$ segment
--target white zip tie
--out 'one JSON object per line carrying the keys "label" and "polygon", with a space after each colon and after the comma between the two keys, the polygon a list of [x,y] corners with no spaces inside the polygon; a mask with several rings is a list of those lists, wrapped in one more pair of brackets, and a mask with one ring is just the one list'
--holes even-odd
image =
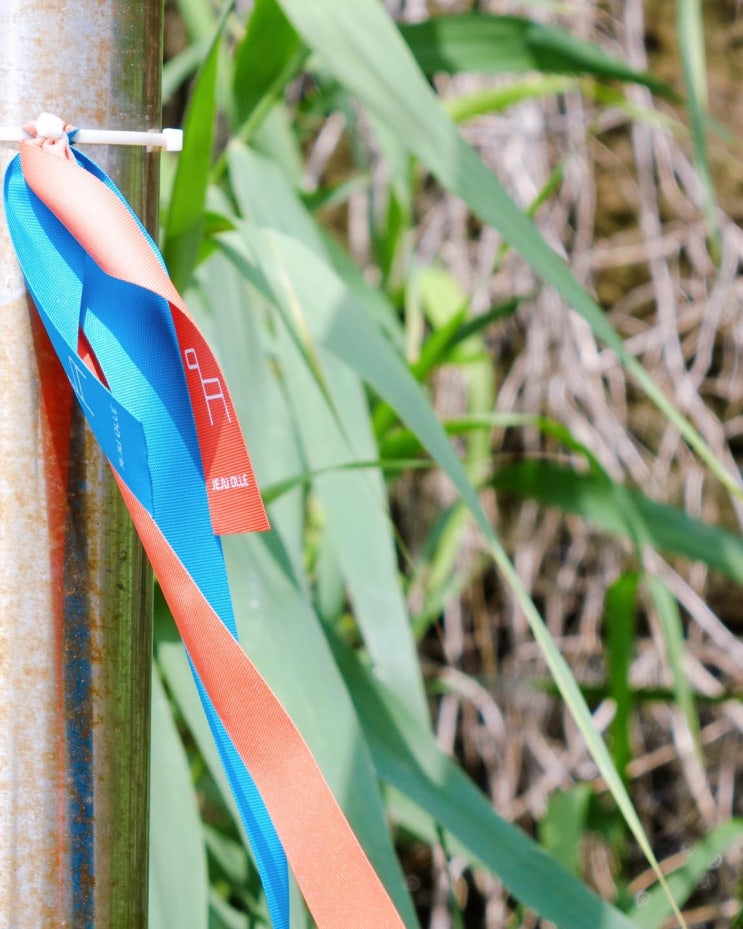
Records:
{"label": "white zip tie", "polygon": [[[181,151],[183,144],[183,133],[181,129],[167,128],[160,132],[86,129],[76,129],[70,136],[73,144],[100,144],[134,146],[143,146],[151,149],[160,148],[173,152]],[[0,142],[20,142],[28,140],[33,137],[20,127],[0,126]],[[36,123],[39,136],[52,139],[60,138],[62,133],[48,118],[50,114],[43,113]]]}

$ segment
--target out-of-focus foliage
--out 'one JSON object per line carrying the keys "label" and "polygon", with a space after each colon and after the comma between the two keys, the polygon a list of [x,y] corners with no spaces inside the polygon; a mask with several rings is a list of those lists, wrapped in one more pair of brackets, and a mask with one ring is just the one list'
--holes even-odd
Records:
{"label": "out-of-focus foliage", "polygon": [[[704,632],[740,671],[743,646],[661,556],[673,556],[741,583],[743,555],[740,533],[657,493],[657,482],[636,479],[669,459],[669,449],[626,428],[611,450],[594,415],[613,400],[663,425],[719,496],[740,494],[727,447],[692,399],[672,395],[598,294],[583,263],[569,261],[587,221],[581,213],[560,242],[543,218],[587,201],[569,187],[591,148],[611,150],[618,126],[641,146],[646,131],[658,145],[687,130],[678,90],[684,90],[699,180],[697,216],[707,261],[725,261],[725,228],[718,220],[707,146],[704,71],[689,34],[694,5],[678,0],[686,83],[675,89],[622,49],[587,40],[579,17],[545,18],[541,7],[521,17],[484,9],[398,24],[377,0],[259,0],[219,8],[208,0],[181,0],[169,7],[171,52],[164,73],[165,104],[187,130],[184,152],[163,164],[163,248],[172,275],[223,361],[271,514],[270,534],[224,541],[242,643],[298,724],[408,925],[534,926],[538,915],[565,929],[659,927],[688,901],[702,877],[742,836],[741,820],[729,817],[701,836],[664,886],[656,856],[664,857],[646,801],[633,787],[639,719],[650,704],[663,706],[705,803],[705,698],[735,701],[734,685],[703,691],[690,679],[684,608],[705,618]],[[161,602],[156,613],[151,895],[151,929],[263,927],[268,919],[250,856],[170,618]],[[512,378],[532,356],[519,323],[550,303],[582,345],[580,358],[565,352],[565,380],[598,379],[598,404],[590,413],[545,402],[530,412],[505,404]],[[602,625],[577,630],[606,655],[599,668],[571,660],[570,624],[587,611],[569,590],[561,591],[562,613],[531,571],[547,550],[538,533],[523,543],[538,514],[563,521],[551,557],[559,567],[584,545],[580,573],[595,571],[585,596]],[[477,128],[510,121],[519,109],[561,120],[573,148],[550,154],[539,184],[508,177],[493,137],[480,142]],[[654,690],[635,681],[640,636],[649,620],[665,678]],[[550,731],[512,727],[525,702],[554,709]],[[538,664],[530,677],[511,682],[505,669],[522,646]],[[526,802],[500,809],[498,777],[521,785]],[[528,752],[544,766],[543,784],[518,767]],[[591,560],[587,547],[595,537],[613,554]],[[538,366],[522,378],[521,394],[542,376]],[[458,253],[440,215],[457,222]],[[311,924],[297,898],[292,925]],[[570,768],[555,753],[559,739],[569,747]],[[462,615],[474,616],[469,646]],[[659,114],[660,99],[677,107]]]}

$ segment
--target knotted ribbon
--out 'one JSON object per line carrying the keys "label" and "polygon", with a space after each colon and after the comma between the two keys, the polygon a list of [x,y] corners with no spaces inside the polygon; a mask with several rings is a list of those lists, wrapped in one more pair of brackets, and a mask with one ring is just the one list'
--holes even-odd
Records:
{"label": "knotted ribbon", "polygon": [[64,137],[26,141],[6,172],[4,190],[7,223],[28,287],[53,346],[92,429],[104,451],[185,645],[204,706],[261,875],[275,929],[289,929],[286,856],[319,929],[402,929],[402,921],[333,796],[306,743],[281,704],[238,643],[220,538],[221,534],[266,530],[269,526],[234,406],[218,363],[165,271],[160,253],[114,184],[98,166],[66,144],[75,131],[64,125]]}

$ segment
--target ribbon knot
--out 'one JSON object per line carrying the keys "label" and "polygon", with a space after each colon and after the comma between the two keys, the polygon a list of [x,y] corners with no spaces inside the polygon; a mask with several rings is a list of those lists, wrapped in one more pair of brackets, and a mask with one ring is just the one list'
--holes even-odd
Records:
{"label": "ribbon knot", "polygon": [[54,114],[43,112],[37,119],[24,125],[23,130],[31,137],[28,144],[45,150],[64,160],[75,161],[70,145],[70,134],[76,132],[75,127],[69,124]]}

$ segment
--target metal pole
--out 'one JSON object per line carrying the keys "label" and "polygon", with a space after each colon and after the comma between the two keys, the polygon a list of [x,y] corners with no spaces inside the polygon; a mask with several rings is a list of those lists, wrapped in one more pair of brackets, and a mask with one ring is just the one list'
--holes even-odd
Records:
{"label": "metal pole", "polygon": [[[144,560],[105,464],[80,416],[29,305],[0,212],[0,928],[5,929],[142,929],[146,924],[147,812],[150,658],[149,588]],[[163,0],[0,0],[0,124],[21,125],[46,110],[85,128],[158,129]],[[114,178],[151,230],[157,215],[156,156],[139,149],[105,147],[90,153]],[[0,144],[0,171],[18,148]],[[48,388],[41,392],[39,376],[43,369]]]}

